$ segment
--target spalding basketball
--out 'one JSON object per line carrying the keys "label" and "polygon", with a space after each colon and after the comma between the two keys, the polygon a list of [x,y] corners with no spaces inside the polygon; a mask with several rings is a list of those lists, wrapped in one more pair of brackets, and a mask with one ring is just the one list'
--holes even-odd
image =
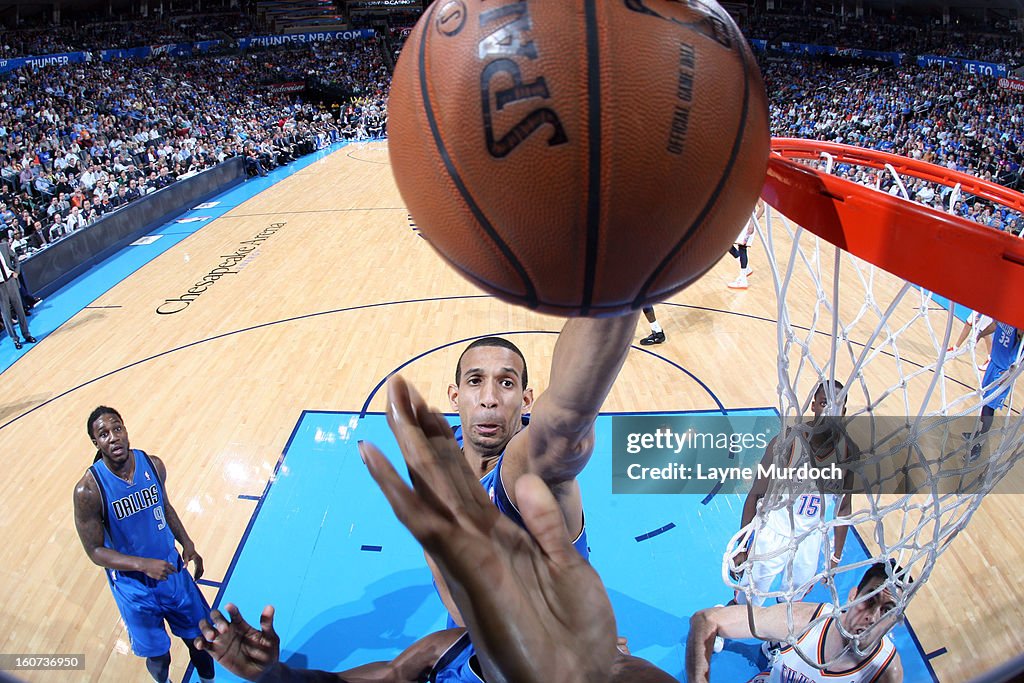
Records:
{"label": "spalding basketball", "polygon": [[749,47],[728,14],[712,0],[436,0],[425,11],[405,45],[395,71],[389,105],[389,151],[397,186],[421,232],[441,255],[480,287],[507,301],[563,316],[618,314],[666,298],[696,280],[722,257],[751,213],[765,177],[769,147],[768,113],[763,81]]}

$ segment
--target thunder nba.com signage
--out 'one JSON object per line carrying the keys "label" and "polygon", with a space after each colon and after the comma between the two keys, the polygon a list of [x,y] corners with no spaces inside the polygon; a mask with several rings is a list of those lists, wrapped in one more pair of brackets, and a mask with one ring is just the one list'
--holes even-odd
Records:
{"label": "thunder nba.com signage", "polygon": [[244,50],[252,46],[273,46],[294,43],[302,44],[334,40],[342,40],[365,39],[374,37],[375,33],[373,29],[360,29],[356,30],[344,30],[261,36],[239,39],[239,47]]}
{"label": "thunder nba.com signage", "polygon": [[[251,46],[267,46],[284,45],[294,43],[303,44],[323,41],[365,39],[375,37],[374,29],[360,29],[314,32],[291,34],[258,36],[239,39],[239,47],[244,50]],[[218,39],[191,43],[172,44],[116,49],[107,49],[98,51],[99,58],[105,62],[121,59],[140,59],[162,54],[173,56],[180,56],[206,52],[222,43]],[[87,62],[93,60],[93,53],[87,52],[64,53],[8,59],[0,59],[0,74],[7,73],[25,66],[36,68]]]}
{"label": "thunder nba.com signage", "polygon": [[0,60],[0,73],[6,73],[25,66],[29,66],[35,68],[40,68],[53,65],[65,65],[75,63],[81,63],[90,61],[91,57],[90,53],[84,52],[72,52],[38,56],[34,56]]}

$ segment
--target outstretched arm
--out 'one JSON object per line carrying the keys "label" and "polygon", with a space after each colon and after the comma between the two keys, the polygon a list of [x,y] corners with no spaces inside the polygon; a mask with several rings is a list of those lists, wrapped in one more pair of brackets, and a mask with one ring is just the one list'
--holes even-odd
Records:
{"label": "outstretched arm", "polygon": [[594,422],[624,362],[635,331],[639,313],[632,313],[621,317],[598,319],[581,318],[568,320],[559,335],[553,354],[549,386],[538,398],[532,411],[527,443],[522,444],[531,470],[550,486],[574,479],[588,462],[592,452]]}
{"label": "outstretched arm", "polygon": [[270,606],[265,607],[260,618],[260,630],[256,629],[246,622],[235,605],[228,603],[225,607],[228,617],[217,610],[212,611],[210,621],[200,621],[201,637],[195,639],[197,649],[208,651],[225,668],[239,677],[260,683],[417,683],[424,680],[439,657],[464,633],[463,629],[436,632],[417,641],[391,662],[378,662],[364,665],[339,673],[293,669],[280,663],[280,639],[273,626],[274,608]]}
{"label": "outstretched arm", "polygon": [[[716,636],[731,639],[747,639],[756,637],[765,640],[785,641],[790,635],[788,611],[790,604],[779,604],[766,608],[738,605],[706,609],[697,612],[691,618],[686,654],[687,681],[693,683],[710,681],[710,663]],[[800,630],[809,623],[818,604],[801,602],[792,604],[794,630]],[[751,623],[756,624],[757,634],[752,631]],[[753,612],[748,615],[748,608]]]}
{"label": "outstretched arm", "polygon": [[574,538],[581,532],[583,523],[581,498],[576,478],[590,460],[594,445],[594,422],[625,360],[639,314],[635,312],[621,317],[601,319],[573,319],[566,322],[555,345],[549,386],[534,403],[529,427],[515,436],[506,447],[501,476],[512,503],[518,505],[514,484],[524,473],[531,472],[541,478],[555,494],[569,533]]}

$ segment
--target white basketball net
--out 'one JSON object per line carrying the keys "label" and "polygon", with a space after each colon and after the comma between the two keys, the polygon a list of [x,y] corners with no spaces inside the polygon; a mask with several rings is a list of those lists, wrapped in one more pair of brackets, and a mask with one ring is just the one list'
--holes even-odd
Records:
{"label": "white basketball net", "polygon": [[[837,517],[823,505],[809,506],[802,496],[816,490],[805,481],[772,481],[752,522],[732,538],[724,558],[723,577],[727,585],[755,604],[799,601],[816,583],[826,580],[831,603],[818,620],[833,616],[870,596],[861,594],[852,604],[836,589],[835,575],[852,572],[853,586],[871,564],[893,560],[904,570],[897,573],[890,567],[886,583],[898,602],[892,616],[900,619],[908,603],[928,578],[938,557],[970,520],[977,507],[1024,454],[1024,389],[1014,393],[1011,386],[1021,370],[1021,361],[990,386],[982,387],[989,347],[979,340],[977,321],[959,349],[947,351],[959,337],[964,323],[923,290],[843,251],[766,207],[764,225],[757,226],[777,295],[779,396],[783,425],[798,425],[812,419],[809,408],[814,392],[823,381],[829,389],[825,415],[840,416],[844,399],[847,403],[846,418],[837,418],[847,438],[861,448],[858,473],[875,483],[869,492],[853,494],[849,515]],[[857,548],[854,530],[864,541],[870,556],[864,561],[841,560],[834,570],[829,568],[834,528],[850,526],[845,549]],[[788,465],[795,440],[800,463],[808,460],[807,429],[794,429],[782,438],[773,456],[776,465]],[[982,405],[1005,387],[1011,391],[986,434],[978,436]],[[769,548],[752,545],[745,559],[741,557],[751,540],[765,528],[779,529],[780,522],[791,533]],[[749,579],[769,565],[781,569],[773,585],[756,585]],[[809,575],[800,579],[801,558],[817,545]],[[809,628],[790,619],[788,643],[792,644]],[[820,667],[811,650],[794,649],[811,665]],[[851,649],[862,656],[869,645],[852,640]],[[836,396],[827,381],[838,380],[844,387]],[[757,636],[756,619],[751,611],[751,623]],[[834,624],[850,639],[837,618]]]}

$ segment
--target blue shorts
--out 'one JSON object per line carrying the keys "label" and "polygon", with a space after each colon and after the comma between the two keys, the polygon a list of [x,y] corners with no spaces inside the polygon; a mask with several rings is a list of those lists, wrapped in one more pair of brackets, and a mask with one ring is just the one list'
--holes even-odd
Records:
{"label": "blue shorts", "polygon": [[158,657],[170,651],[170,639],[164,626],[165,620],[174,635],[182,638],[193,639],[200,635],[199,621],[209,618],[210,609],[192,577],[179,558],[177,563],[178,571],[162,581],[154,580],[139,572],[124,572],[107,570],[108,581],[129,636],[133,653],[141,657]]}
{"label": "blue shorts", "polygon": [[432,683],[484,683],[482,670],[475,655],[475,649],[469,638],[469,634],[465,633],[447,649],[434,666],[428,679]]}
{"label": "blue shorts", "polygon": [[[986,391],[984,399],[985,405],[995,410],[1001,409],[1012,387],[1012,383],[1000,391],[997,386]],[[987,387],[991,384],[998,381],[1008,370],[998,366],[990,362],[983,379],[982,383],[982,387]]]}

